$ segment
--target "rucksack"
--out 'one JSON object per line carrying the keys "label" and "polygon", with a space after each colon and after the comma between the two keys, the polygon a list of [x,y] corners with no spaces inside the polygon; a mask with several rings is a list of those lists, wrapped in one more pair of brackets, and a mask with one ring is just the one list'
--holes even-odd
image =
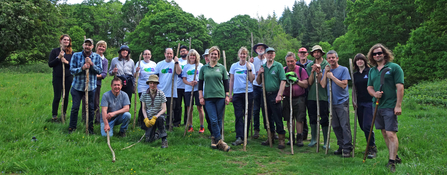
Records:
{"label": "rucksack", "polygon": [[[307,100],[308,92],[309,91],[308,88],[305,88],[305,93],[303,94],[306,100]],[[301,74],[303,67],[299,65],[299,76],[301,79]],[[288,72],[288,68],[286,65],[285,70],[285,72]]]}

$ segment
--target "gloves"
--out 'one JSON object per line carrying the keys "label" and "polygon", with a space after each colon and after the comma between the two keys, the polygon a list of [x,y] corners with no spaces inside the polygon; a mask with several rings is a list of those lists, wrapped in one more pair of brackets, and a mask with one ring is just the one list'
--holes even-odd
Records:
{"label": "gloves", "polygon": [[147,117],[146,119],[145,117],[144,122],[147,128],[150,128],[154,125],[151,124],[149,119]]}
{"label": "gloves", "polygon": [[292,71],[285,73],[286,77],[289,76],[291,76],[296,77],[296,73]]}
{"label": "gloves", "polygon": [[150,121],[149,119],[149,122],[151,126],[155,125],[155,123],[157,119],[156,115],[155,117],[154,115]]}
{"label": "gloves", "polygon": [[298,79],[295,77],[289,77],[289,80],[293,82],[293,83],[297,82]]}
{"label": "gloves", "polygon": [[286,75],[286,79],[288,80],[288,84],[289,82],[293,84],[293,83],[297,82],[298,78],[297,80],[297,76],[295,72],[288,72],[284,75]]}

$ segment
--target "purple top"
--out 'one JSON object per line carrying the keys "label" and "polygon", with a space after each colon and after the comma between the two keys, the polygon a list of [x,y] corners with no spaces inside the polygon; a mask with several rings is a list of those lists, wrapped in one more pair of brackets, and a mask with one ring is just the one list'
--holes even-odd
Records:
{"label": "purple top", "polygon": [[102,79],[105,79],[107,75],[108,65],[108,61],[104,56],[104,55],[101,57],[102,61],[102,67],[103,69],[101,73],[99,74],[104,78],[97,78],[97,85],[100,86],[101,86],[102,82]]}

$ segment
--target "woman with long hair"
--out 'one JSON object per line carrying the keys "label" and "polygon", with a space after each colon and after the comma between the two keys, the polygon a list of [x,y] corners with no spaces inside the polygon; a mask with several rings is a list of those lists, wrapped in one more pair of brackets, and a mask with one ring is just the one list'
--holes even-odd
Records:
{"label": "woman with long hair", "polygon": [[[141,97],[142,93],[147,91],[148,88],[149,90],[149,86],[146,82],[150,76],[150,75],[155,74],[155,70],[156,64],[155,62],[151,60],[152,55],[150,50],[144,50],[143,52],[143,56],[144,60],[141,60],[138,64],[138,61],[135,65],[135,77],[137,73],[139,74],[138,79],[138,94],[141,99]],[[142,107],[143,107],[141,104],[139,111],[138,120],[138,124],[142,126],[144,124],[143,122],[144,116],[143,118]]]}
{"label": "woman with long hair", "polygon": [[49,58],[48,65],[53,68],[53,76],[52,80],[54,96],[52,106],[52,121],[57,122],[58,120],[58,109],[60,100],[62,93],[62,84],[63,70],[62,66],[66,67],[65,68],[65,93],[64,106],[63,113],[66,114],[68,103],[68,97],[73,79],[73,75],[70,72],[70,63],[73,51],[72,50],[72,41],[68,34],[60,35],[59,42],[60,47],[53,49],[50,54]]}
{"label": "woman with long hair", "polygon": [[130,50],[128,46],[123,44],[118,52],[120,57],[116,57],[112,59],[109,70],[109,74],[112,76],[116,75],[118,77],[123,81],[123,84],[122,91],[126,92],[128,96],[130,101],[132,101],[132,94],[134,91],[134,79],[133,75],[134,75],[135,66],[134,62],[130,57]]}

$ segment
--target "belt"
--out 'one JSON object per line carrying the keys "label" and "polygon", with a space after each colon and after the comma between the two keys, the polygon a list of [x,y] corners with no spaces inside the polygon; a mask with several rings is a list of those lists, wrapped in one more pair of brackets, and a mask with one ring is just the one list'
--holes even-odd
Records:
{"label": "belt", "polygon": [[277,94],[279,92],[277,91],[274,91],[270,92],[266,92],[267,95]]}

